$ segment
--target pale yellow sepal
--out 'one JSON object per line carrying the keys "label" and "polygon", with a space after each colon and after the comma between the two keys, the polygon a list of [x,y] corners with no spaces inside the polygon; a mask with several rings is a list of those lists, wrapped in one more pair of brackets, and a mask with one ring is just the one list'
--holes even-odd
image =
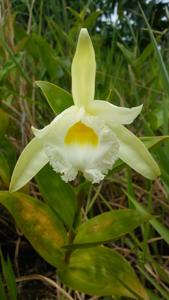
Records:
{"label": "pale yellow sepal", "polygon": [[96,68],[95,55],[93,47],[92,42],[88,33],[87,29],[83,28],[82,28],[79,35],[77,46],[74,58],[73,59],[71,72],[72,74],[72,93],[74,102],[76,106],[85,106],[94,99],[95,85],[95,78]]}
{"label": "pale yellow sepal", "polygon": [[135,107],[129,108],[123,107],[119,107],[112,104],[108,102],[99,100],[95,100],[88,105],[87,110],[87,111],[93,115],[95,115],[105,120],[105,121],[111,125],[112,124],[128,124],[132,123],[135,119],[140,113],[142,109],[143,105],[142,105]]}
{"label": "pale yellow sepal", "polygon": [[133,169],[145,177],[153,181],[156,177],[160,176],[160,170],[157,164],[143,143],[131,132],[128,129],[121,125],[113,127],[112,128],[116,135],[118,139],[120,145],[119,152],[119,158],[123,160],[126,163]]}
{"label": "pale yellow sepal", "polygon": [[21,188],[28,182],[39,172],[48,161],[49,160],[43,149],[41,142],[37,138],[33,138],[30,143],[26,146],[19,158],[16,164],[13,172],[9,189],[13,192],[20,189]]}

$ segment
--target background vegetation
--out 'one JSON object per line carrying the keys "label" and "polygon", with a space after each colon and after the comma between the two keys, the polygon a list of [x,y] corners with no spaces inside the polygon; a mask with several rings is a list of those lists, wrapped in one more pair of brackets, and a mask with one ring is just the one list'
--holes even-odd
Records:
{"label": "background vegetation", "polygon": [[[169,224],[169,154],[168,131],[169,103],[168,67],[168,52],[169,42],[168,38],[169,12],[168,1],[139,1],[152,28],[158,47],[152,41],[137,1],[119,1],[101,0],[91,1],[45,0],[1,0],[0,5],[0,184],[2,190],[8,190],[12,170],[19,154],[32,136],[31,124],[40,128],[53,119],[53,115],[43,96],[40,91],[35,85],[35,80],[46,80],[56,84],[70,91],[71,85],[70,68],[78,34],[81,27],[87,27],[92,38],[97,60],[96,99],[106,99],[115,104],[129,107],[144,104],[143,112],[131,128],[138,136],[165,136],[156,140],[155,144],[151,144],[152,152],[159,164],[162,172],[161,178],[152,183],[145,179],[128,168],[117,168],[109,174],[105,180],[99,185],[89,186],[90,192],[86,197],[86,205],[84,209],[84,215],[92,216],[108,210],[136,206],[140,209],[144,207],[148,211],[156,216],[155,221],[142,226],[132,233],[109,245],[117,250],[129,259],[147,290],[152,300],[169,299],[169,254],[168,250],[169,232],[167,228]],[[29,243],[16,227],[12,218],[1,205],[0,224],[0,239],[3,256],[1,253],[2,279],[0,276],[0,291],[2,300],[9,299],[67,299],[71,294],[74,299],[88,299],[90,298],[77,292],[73,293],[67,289],[67,294],[63,296],[61,285],[53,267],[47,264],[33,249]],[[39,198],[42,198],[37,182],[33,180],[24,190]],[[58,101],[58,114],[65,108],[64,103]],[[163,61],[158,58],[161,51]],[[102,299],[93,296],[89,299]],[[14,277],[18,283],[16,288]],[[112,299],[105,296],[104,300]]]}

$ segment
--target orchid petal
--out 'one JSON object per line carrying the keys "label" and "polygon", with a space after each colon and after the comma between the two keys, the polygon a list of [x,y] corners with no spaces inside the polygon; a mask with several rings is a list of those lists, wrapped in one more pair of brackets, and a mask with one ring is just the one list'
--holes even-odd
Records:
{"label": "orchid petal", "polygon": [[99,100],[95,100],[88,105],[87,110],[90,114],[99,116],[106,121],[107,124],[129,124],[133,122],[135,118],[139,115],[142,109],[142,105],[135,107],[130,108],[120,107],[114,105],[108,102]]}
{"label": "orchid petal", "polygon": [[41,143],[43,144],[46,143],[47,140],[51,138],[51,135],[55,141],[55,136],[62,136],[63,134],[63,127],[65,127],[68,122],[69,124],[69,119],[72,118],[74,123],[78,120],[78,113],[79,109],[74,105],[70,107],[66,109],[61,113],[54,118],[52,122],[47,125],[42,129],[38,129],[32,126],[32,130],[35,136],[39,139],[41,139]]}
{"label": "orchid petal", "polygon": [[120,146],[119,153],[119,158],[123,160],[126,163],[132,168],[145,177],[149,179],[153,180],[158,176],[160,175],[160,170],[157,164],[143,143],[132,133],[126,128],[124,126],[120,125],[118,126],[112,126],[113,131],[116,135],[119,141]]}
{"label": "orchid petal", "polygon": [[30,143],[26,146],[18,160],[14,169],[10,185],[10,191],[14,192],[15,191],[20,189],[39,172],[43,167],[43,166],[47,164],[48,160],[48,158],[44,151],[41,143],[37,138],[33,138]]}
{"label": "orchid petal", "polygon": [[95,83],[95,76],[96,68],[95,55],[92,43],[89,35],[87,29],[83,28],[80,32],[79,36],[76,50],[75,55],[73,59],[71,73],[72,71],[72,93],[75,105],[80,106],[85,106],[94,99]]}

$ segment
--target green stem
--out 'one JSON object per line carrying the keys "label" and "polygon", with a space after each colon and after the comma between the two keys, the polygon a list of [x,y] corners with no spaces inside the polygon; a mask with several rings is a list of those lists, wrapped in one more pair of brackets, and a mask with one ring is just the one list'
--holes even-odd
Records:
{"label": "green stem", "polygon": [[[83,203],[84,196],[83,191],[80,191],[78,195],[77,196],[77,206],[76,211],[74,217],[73,224],[69,231],[68,235],[69,237],[68,241],[69,245],[72,244],[76,235],[76,229],[78,225],[79,221],[79,217],[80,217],[81,210]],[[68,249],[65,254],[65,263],[68,264],[69,262],[72,251],[72,249]]]}
{"label": "green stem", "polygon": [[[144,225],[143,230],[143,265],[146,264],[147,259],[149,252],[148,240],[150,233],[150,223],[148,222]],[[147,191],[149,192],[148,197],[148,211],[151,215],[152,213],[152,183],[148,181],[147,182]]]}

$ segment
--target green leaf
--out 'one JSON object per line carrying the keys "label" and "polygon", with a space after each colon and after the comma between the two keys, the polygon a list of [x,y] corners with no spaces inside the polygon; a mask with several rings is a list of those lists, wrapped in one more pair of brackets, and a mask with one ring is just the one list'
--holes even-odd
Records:
{"label": "green leaf", "polygon": [[87,18],[85,18],[83,25],[84,28],[89,28],[91,30],[96,24],[96,22],[99,16],[100,16],[102,12],[101,10],[98,10],[91,12]]}
{"label": "green leaf", "polygon": [[3,275],[6,283],[9,296],[9,298],[13,300],[17,300],[17,289],[15,277],[12,266],[11,262],[8,256],[7,262],[5,261],[3,257],[2,252],[0,253],[1,259],[1,263]]}
{"label": "green leaf", "polygon": [[3,283],[1,275],[0,276],[0,299],[3,300],[7,300],[7,298],[5,294],[4,284]]}
{"label": "green leaf", "polygon": [[2,137],[0,137],[0,150],[4,155],[4,156],[7,160],[10,170],[10,174],[11,173],[15,165],[16,161],[16,150],[11,142],[8,137],[4,136]]}
{"label": "green leaf", "polygon": [[53,208],[58,215],[64,222],[68,227],[71,227],[76,209],[76,199],[75,194],[72,187],[67,183],[66,183],[59,177],[61,176],[55,173],[48,163],[41,171],[40,171],[36,177],[37,182],[40,190],[45,200],[51,208]]}
{"label": "green leaf", "polygon": [[10,180],[10,172],[8,163],[6,159],[2,153],[0,151],[0,176],[3,182],[7,185],[9,184]]}
{"label": "green leaf", "polygon": [[150,290],[147,290],[147,292],[151,300],[161,300],[161,298],[155,294]]}
{"label": "green leaf", "polygon": [[148,149],[152,148],[157,145],[163,142],[164,142],[169,139],[169,135],[165,135],[167,136],[158,136],[146,137],[142,137],[141,139],[142,141]]}
{"label": "green leaf", "polygon": [[106,296],[111,295],[116,297],[120,296],[124,296],[134,298],[147,300],[149,299],[146,293],[128,262],[118,253],[108,248],[104,247],[96,247],[94,248],[82,249],[75,250],[70,258],[69,266],[68,264],[60,273],[61,279],[63,283],[70,287],[83,293],[91,295]]}
{"label": "green leaf", "polygon": [[96,243],[103,243],[120,238],[122,236],[134,230],[138,226],[144,222],[149,219],[149,214],[143,214],[133,209],[124,209],[120,210],[117,210],[103,213],[96,217],[92,218],[83,224],[79,226],[78,231],[76,237],[74,241],[75,244]]}
{"label": "green leaf", "polygon": [[133,65],[138,68],[139,67],[141,67],[139,66],[143,67],[144,63],[147,59],[147,58],[151,56],[153,51],[153,47],[151,43],[144,49],[143,48],[143,52],[141,52],[140,56],[135,60],[133,61]]}
{"label": "green leaf", "polygon": [[7,262],[8,278],[6,280],[7,285],[8,289],[8,294],[9,294],[11,299],[13,300],[17,300],[17,288],[15,275],[13,269],[12,264],[9,257],[7,258]]}
{"label": "green leaf", "polygon": [[9,116],[6,112],[1,109],[0,110],[0,135],[4,135],[7,129],[9,122]]}
{"label": "green leaf", "polygon": [[66,244],[67,240],[66,232],[61,222],[49,207],[41,201],[22,193],[12,193],[1,191],[0,194],[0,202],[7,208],[14,218],[18,226],[29,241],[36,250],[47,262],[56,267],[61,267],[63,263],[63,259],[64,251],[61,247]]}
{"label": "green leaf", "polygon": [[73,99],[71,95],[66,91],[58,86],[46,81],[36,81],[36,83],[41,89],[49,104],[52,109],[56,114],[61,112],[72,105],[73,105]]}
{"label": "green leaf", "polygon": [[118,42],[117,44],[120,49],[127,60],[131,63],[133,63],[133,62],[135,59],[136,58],[134,53],[129,50],[122,44]]}

